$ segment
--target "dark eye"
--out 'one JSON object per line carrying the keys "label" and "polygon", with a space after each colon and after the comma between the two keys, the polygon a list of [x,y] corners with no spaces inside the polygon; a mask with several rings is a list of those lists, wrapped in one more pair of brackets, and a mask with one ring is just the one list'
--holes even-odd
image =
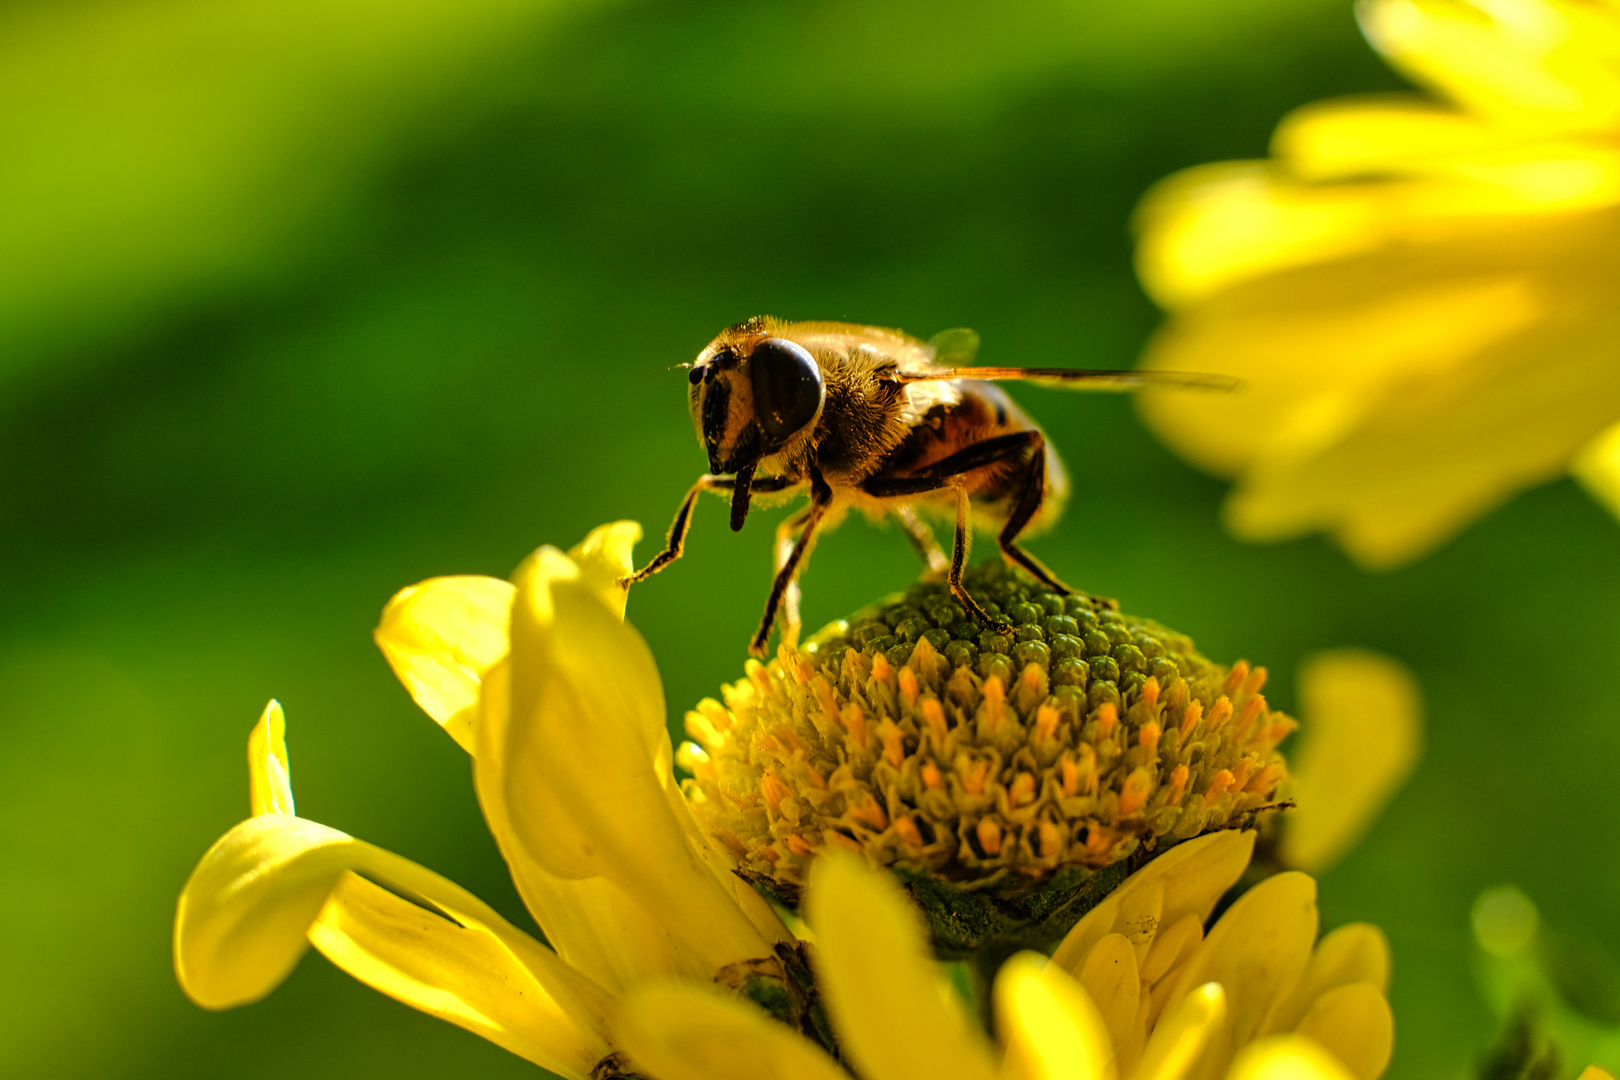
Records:
{"label": "dark eye", "polygon": [[815,416],[821,405],[824,391],[820,369],[812,356],[801,346],[785,339],[767,338],[755,345],[750,358],[750,376],[757,422],[770,440],[782,440],[804,428]]}

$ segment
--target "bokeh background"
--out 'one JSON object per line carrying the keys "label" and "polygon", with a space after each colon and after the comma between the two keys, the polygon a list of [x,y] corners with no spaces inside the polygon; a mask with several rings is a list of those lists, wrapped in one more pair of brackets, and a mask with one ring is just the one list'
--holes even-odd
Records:
{"label": "bokeh background", "polygon": [[[174,898],[202,850],[247,811],[244,737],[270,695],[285,702],[300,811],[428,864],[529,926],[478,816],[465,755],[413,707],[368,639],[379,609],[396,588],[441,572],[506,573],[539,542],[573,543],[593,524],[628,516],[646,523],[645,559],[703,460],[690,428],[679,369],[722,326],[756,313],[881,323],[927,336],[951,325],[978,329],[986,363],[1130,367],[1158,317],[1131,274],[1128,215],[1143,189],[1175,168],[1264,152],[1271,126],[1292,105],[1400,84],[1362,41],[1344,0],[1156,0],[986,5],[939,0],[596,2],[581,0],[16,0],[0,9],[0,675],[0,1076],[49,1077],[534,1076],[519,1059],[370,992],[313,956],[266,1003],[220,1015],[196,1010],[173,983],[168,948]],[[1176,461],[1141,428],[1127,400],[1029,389],[1016,394],[1046,426],[1076,477],[1071,511],[1034,550],[1070,580],[1193,634],[1209,655],[1270,665],[1275,703],[1291,708],[1297,660],[1324,646],[1370,645],[1411,664],[1429,700],[1428,750],[1414,778],[1358,849],[1322,881],[1324,924],[1376,920],[1394,943],[1395,1080],[1464,1074],[1494,1030],[1470,977],[1469,905],[1484,886],[1515,880],[1570,938],[1620,949],[1614,661],[1620,641],[1620,528],[1568,481],[1528,492],[1416,567],[1368,577],[1319,538],[1259,549],[1230,541],[1216,524],[1222,486]],[[629,614],[659,657],[672,716],[738,673],[769,579],[769,514],[733,536],[717,499],[702,507],[686,561],[633,593]],[[901,536],[854,521],[822,542],[805,581],[807,621],[825,621],[906,583],[916,564]]]}

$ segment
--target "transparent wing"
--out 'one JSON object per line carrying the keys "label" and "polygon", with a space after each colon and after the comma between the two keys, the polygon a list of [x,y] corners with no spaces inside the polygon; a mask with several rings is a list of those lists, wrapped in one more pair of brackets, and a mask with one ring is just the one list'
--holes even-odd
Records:
{"label": "transparent wing", "polygon": [[967,366],[972,364],[977,354],[980,343],[979,335],[973,330],[965,328],[954,328],[942,331],[931,338],[928,343],[934,354],[934,362],[944,366]]}
{"label": "transparent wing", "polygon": [[1241,380],[1228,376],[1208,373],[1187,372],[995,367],[943,368],[920,372],[899,371],[896,377],[902,382],[972,379],[991,381],[1018,380],[1054,387],[1103,392],[1128,392],[1147,386],[1165,386],[1204,390],[1231,391],[1241,387]]}

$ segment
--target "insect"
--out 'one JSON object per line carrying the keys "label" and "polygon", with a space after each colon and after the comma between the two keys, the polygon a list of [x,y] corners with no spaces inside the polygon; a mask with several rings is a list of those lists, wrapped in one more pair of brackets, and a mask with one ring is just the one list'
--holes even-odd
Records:
{"label": "insect", "polygon": [[[1151,382],[1210,389],[1231,389],[1236,383],[1222,376],[1183,373],[971,366],[979,338],[969,330],[949,330],[926,343],[895,330],[836,322],[793,322],[757,316],[722,331],[689,366],[689,407],[711,469],[694,483],[679,506],[662,551],[621,583],[639,583],[681,558],[698,498],[705,490],[730,496],[730,528],[740,531],[752,506],[786,502],[807,491],[810,504],[778,525],[775,540],[775,578],[749,652],[761,658],[779,613],[786,614],[785,639],[795,641],[799,630],[797,581],[818,535],[835,526],[854,508],[877,520],[893,515],[934,571],[944,571],[955,599],[978,624],[1004,630],[1005,622],[986,613],[961,584],[975,518],[997,531],[1002,557],[1059,593],[1073,592],[1017,542],[1022,534],[1055,521],[1069,490],[1065,470],[1040,428],[994,381],[1021,380],[1095,390],[1130,390]],[[948,560],[917,510],[955,519],[955,540]]]}

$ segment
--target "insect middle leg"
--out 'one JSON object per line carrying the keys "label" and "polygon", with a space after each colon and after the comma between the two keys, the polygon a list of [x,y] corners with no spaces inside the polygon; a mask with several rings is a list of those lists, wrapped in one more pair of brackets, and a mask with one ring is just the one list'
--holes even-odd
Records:
{"label": "insect middle leg", "polygon": [[[775,573],[780,574],[787,565],[796,546],[795,537],[811,520],[814,510],[813,506],[783,520],[777,527],[775,537]],[[784,620],[783,640],[796,647],[801,627],[800,610],[800,590],[796,577],[787,584],[782,596],[782,608]]]}
{"label": "insect middle leg", "polygon": [[929,525],[920,518],[910,506],[901,505],[892,512],[904,531],[931,572],[940,573],[946,570],[950,562],[937,542]]}
{"label": "insect middle leg", "polygon": [[[734,478],[705,474],[696,481],[684,498],[668,532],[664,549],[638,571],[620,579],[620,584],[626,586],[636,584],[659,572],[684,554],[685,543],[698,497],[705,490],[721,492],[733,490]],[[751,488],[756,492],[778,492],[793,486],[783,477],[765,477],[754,481]]]}
{"label": "insect middle leg", "polygon": [[1018,474],[1018,500],[998,538],[1004,559],[1028,571],[1049,588],[1065,593],[1073,592],[1039,562],[1015,544],[1016,537],[1038,511],[1044,498],[1045,480],[1044,438],[1038,430],[1028,430],[987,438],[941,460],[919,475],[904,477],[873,477],[862,486],[868,494],[883,497],[913,495],[954,487],[957,494],[956,534],[948,576],[951,592],[977,622],[1005,631],[1010,624],[991,616],[968,594],[962,580],[971,543],[971,507],[964,474],[975,469],[1028,454],[1030,458]]}
{"label": "insect middle leg", "polygon": [[[778,571],[760,624],[749,646],[750,655],[764,659],[770,634],[779,609],[791,591],[794,595],[790,602],[790,627],[793,634],[798,633],[796,580],[813,545],[817,530],[832,501],[831,489],[819,472],[811,469],[811,506],[802,514],[803,524],[796,541],[785,555],[779,550],[786,542],[786,534],[783,528],[778,529]],[[784,524],[789,531],[796,520]]]}

